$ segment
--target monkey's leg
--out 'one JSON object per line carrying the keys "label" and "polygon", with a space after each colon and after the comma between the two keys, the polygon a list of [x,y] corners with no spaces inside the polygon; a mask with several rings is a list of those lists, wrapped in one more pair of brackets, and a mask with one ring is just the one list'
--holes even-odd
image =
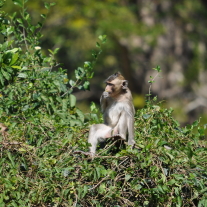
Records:
{"label": "monkey's leg", "polygon": [[115,134],[116,136],[120,136],[122,139],[126,140],[127,130],[128,132],[128,145],[134,146],[135,142],[134,137],[134,117],[130,116],[130,114],[126,112],[123,111],[120,116],[119,121],[117,125],[118,129],[118,133],[117,135]]}
{"label": "monkey's leg", "polygon": [[119,136],[121,139],[126,140],[127,126],[127,116],[126,118],[127,114],[123,112],[122,112],[118,122],[116,126],[114,128],[112,133],[113,137],[115,137]]}
{"label": "monkey's leg", "polygon": [[134,135],[134,118],[129,117],[127,121],[128,135],[128,145],[131,145],[133,148],[135,144]]}
{"label": "monkey's leg", "polygon": [[89,134],[88,143],[92,144],[91,145],[90,150],[91,156],[94,156],[96,151],[97,145],[98,143],[102,141],[106,138],[112,136],[108,136],[112,133],[110,133],[112,129],[108,126],[104,124],[95,124],[97,125],[92,125],[90,129]]}

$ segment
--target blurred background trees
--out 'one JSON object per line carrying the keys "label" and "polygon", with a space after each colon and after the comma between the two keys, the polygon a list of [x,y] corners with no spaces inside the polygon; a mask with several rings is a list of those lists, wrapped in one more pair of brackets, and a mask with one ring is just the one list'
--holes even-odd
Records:
{"label": "blurred background trees", "polygon": [[[196,119],[202,117],[201,121],[205,123],[207,119],[207,62],[206,58],[207,30],[206,26],[207,22],[207,3],[203,0],[198,1],[188,0],[104,0],[100,1],[92,0],[63,0],[59,1],[55,0],[51,0],[47,2],[55,2],[56,6],[50,9],[53,11],[48,14],[47,21],[44,26],[42,32],[44,35],[42,38],[41,48],[60,48],[57,57],[58,61],[64,64],[63,68],[67,68],[69,78],[75,69],[83,64],[83,60],[91,59],[88,51],[94,49],[94,42],[100,34],[107,34],[107,44],[104,46],[102,56],[97,62],[94,77],[91,83],[91,90],[87,92],[76,92],[76,96],[80,103],[80,107],[85,110],[84,105],[93,101],[99,101],[100,94],[103,89],[103,80],[116,71],[120,71],[130,83],[130,87],[134,95],[134,101],[137,108],[143,107],[145,96],[149,87],[148,81],[150,76],[154,76],[152,68],[159,64],[162,70],[161,77],[156,79],[152,87],[153,94],[158,96],[160,100],[166,100],[163,104],[174,109],[174,116],[182,123],[191,123]],[[42,0],[30,1],[27,4],[28,10],[35,21],[38,21],[39,13],[47,15],[47,11]],[[16,8],[11,3],[12,0],[6,0],[6,4],[4,8],[8,13],[14,12]],[[49,53],[46,49],[44,53]]]}

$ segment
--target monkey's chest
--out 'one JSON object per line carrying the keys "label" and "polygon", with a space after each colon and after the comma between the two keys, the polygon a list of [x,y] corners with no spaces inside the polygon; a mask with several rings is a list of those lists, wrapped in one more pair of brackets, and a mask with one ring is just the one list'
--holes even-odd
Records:
{"label": "monkey's chest", "polygon": [[124,104],[122,103],[118,103],[114,104],[110,106],[107,107],[105,112],[104,114],[104,118],[105,124],[112,126],[112,127],[116,125],[118,122],[122,112],[124,111]]}

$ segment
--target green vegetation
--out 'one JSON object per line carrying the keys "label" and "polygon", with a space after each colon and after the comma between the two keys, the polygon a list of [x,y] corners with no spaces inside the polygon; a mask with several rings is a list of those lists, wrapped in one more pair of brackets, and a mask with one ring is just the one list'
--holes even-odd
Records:
{"label": "green vegetation", "polygon": [[[76,106],[76,98],[72,93],[74,88],[89,90],[89,81],[93,76],[93,68],[101,49],[102,44],[106,42],[106,36],[99,36],[99,40],[96,44],[97,50],[93,51],[91,62],[84,62],[83,67],[78,67],[74,72],[75,79],[70,79],[54,58],[59,49],[49,50],[50,56],[43,55],[40,45],[42,23],[34,24],[25,6],[26,1],[14,0],[12,1],[20,7],[20,14],[7,15],[4,11],[0,10],[0,30],[2,37],[0,48],[0,120],[10,128],[8,134],[0,135],[0,207],[17,207],[34,206],[43,207],[47,206],[68,207],[74,206],[81,207],[106,207],[143,206],[147,207],[160,206],[196,206],[203,207],[207,205],[207,151],[204,134],[205,127],[199,127],[197,121],[186,127],[180,127],[178,122],[172,118],[172,109],[162,108],[162,104],[156,102],[156,98],[150,99],[150,91],[144,108],[137,111],[135,116],[136,146],[133,150],[116,140],[111,140],[104,148],[98,150],[98,156],[93,160],[86,156],[72,153],[77,149],[88,150],[87,138],[89,125],[102,122],[102,118],[97,115],[98,110],[93,103],[90,114],[84,115]],[[45,3],[45,8],[49,10],[54,4]],[[149,83],[153,84],[154,78],[150,77]],[[156,72],[160,72],[160,67],[155,67]]]}

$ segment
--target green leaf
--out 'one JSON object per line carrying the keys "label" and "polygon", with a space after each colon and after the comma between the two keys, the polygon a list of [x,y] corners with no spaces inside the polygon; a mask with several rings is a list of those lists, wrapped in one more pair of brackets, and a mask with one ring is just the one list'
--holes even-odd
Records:
{"label": "green leaf", "polygon": [[82,111],[76,108],[76,112],[78,115],[81,121],[84,122],[84,115]]}
{"label": "green leaf", "polygon": [[106,40],[107,35],[101,35],[97,38],[99,38],[103,44],[105,43],[107,39]]}
{"label": "green leaf", "polygon": [[77,120],[71,119],[70,122],[70,126],[76,126],[74,125],[78,126],[82,126],[83,124],[80,120],[76,119]]}
{"label": "green leaf", "polygon": [[54,55],[54,52],[50,49],[48,49],[49,52],[53,55]]}
{"label": "green leaf", "polygon": [[28,20],[30,16],[28,13],[24,15],[27,15],[25,16],[25,20]]}
{"label": "green leaf", "polygon": [[18,150],[19,152],[23,152],[23,153],[28,151],[24,148],[19,148]]}
{"label": "green leaf", "polygon": [[193,149],[192,151],[190,144],[187,149],[187,155],[189,159],[192,159],[194,152],[193,154]]}
{"label": "green leaf", "polygon": [[1,70],[1,71],[6,80],[10,80],[10,74],[2,69]]}
{"label": "green leaf", "polygon": [[19,66],[11,66],[12,68],[21,69],[21,67]]}
{"label": "green leaf", "polygon": [[175,157],[171,154],[167,152],[166,153],[169,157],[172,161],[174,158]]}
{"label": "green leaf", "polygon": [[50,6],[55,6],[56,4],[57,3],[54,2],[50,3]]}
{"label": "green leaf", "polygon": [[15,53],[20,50],[18,49],[20,48],[13,48],[12,50],[8,50],[7,52]]}
{"label": "green leaf", "polygon": [[44,2],[45,8],[49,10],[50,8],[50,4],[46,2]]}
{"label": "green leaf", "polygon": [[39,15],[44,19],[46,18],[46,15],[44,14]]}
{"label": "green leaf", "polygon": [[41,93],[41,98],[46,102],[48,102],[48,97],[42,94]]}
{"label": "green leaf", "polygon": [[13,167],[15,167],[15,164],[12,156],[10,152],[7,152],[8,157],[11,162]]}
{"label": "green leaf", "polygon": [[100,48],[100,43],[97,42],[96,45],[96,47]]}
{"label": "green leaf", "polygon": [[65,123],[66,120],[66,113],[64,113],[56,112],[57,115],[63,120],[64,120]]}
{"label": "green leaf", "polygon": [[71,80],[70,79],[69,83],[72,87],[75,86],[75,81]]}
{"label": "green leaf", "polygon": [[85,62],[84,63],[84,68],[91,68],[91,62],[87,61]]}
{"label": "green leaf", "polygon": [[152,68],[155,70],[159,72],[161,72],[160,66],[159,65],[155,67],[157,68]]}
{"label": "green leaf", "polygon": [[2,52],[3,51],[7,49],[12,42],[11,41],[7,42],[9,41],[4,42],[6,43],[0,44],[0,48]]}
{"label": "green leaf", "polygon": [[130,180],[129,179],[131,178],[131,175],[127,174],[125,176],[125,180],[126,182]]}
{"label": "green leaf", "polygon": [[30,29],[30,30],[33,34],[35,31],[35,26],[31,26]]}
{"label": "green leaf", "polygon": [[62,110],[63,112],[67,112],[68,107],[67,102],[68,104],[68,100],[67,99],[63,99],[62,102]]}
{"label": "green leaf", "polygon": [[151,115],[149,114],[144,114],[143,117],[145,119],[147,119],[151,117]]}
{"label": "green leaf", "polygon": [[84,75],[85,75],[85,72],[83,68],[79,67],[77,67],[79,68],[75,70],[75,75],[76,79],[81,80]]}
{"label": "green leaf", "polygon": [[4,84],[4,80],[2,75],[1,74],[0,72],[0,81],[3,86]]}
{"label": "green leaf", "polygon": [[84,89],[86,90],[90,90],[90,82],[89,81],[85,81],[83,85]]}
{"label": "green leaf", "polygon": [[76,97],[74,95],[70,94],[69,98],[70,102],[70,106],[71,108],[75,107],[76,103]]}
{"label": "green leaf", "polygon": [[12,57],[11,61],[9,65],[11,66],[16,63],[19,57],[19,54],[18,53],[14,53],[12,56]]}
{"label": "green leaf", "polygon": [[29,76],[25,73],[19,73],[17,77],[22,78],[27,78]]}
{"label": "green leaf", "polygon": [[199,123],[197,119],[196,121],[193,122],[192,126],[196,127],[196,125],[197,127]]}
{"label": "green leaf", "polygon": [[99,190],[98,190],[100,194],[104,193],[106,189],[106,187],[105,183],[101,183],[100,187],[99,185]]}
{"label": "green leaf", "polygon": [[170,182],[169,180],[167,184],[169,185],[173,185],[177,182],[176,181],[175,179],[171,179]]}
{"label": "green leaf", "polygon": [[18,23],[23,24],[23,23],[22,19],[18,18],[17,21]]}
{"label": "green leaf", "polygon": [[54,53],[55,54],[57,54],[60,48],[55,48]]}
{"label": "green leaf", "polygon": [[21,110],[23,111],[27,111],[30,107],[29,105],[24,105],[26,106],[23,106]]}
{"label": "green leaf", "polygon": [[24,0],[12,0],[16,6],[17,4],[18,6],[23,7],[23,3],[21,2]]}

